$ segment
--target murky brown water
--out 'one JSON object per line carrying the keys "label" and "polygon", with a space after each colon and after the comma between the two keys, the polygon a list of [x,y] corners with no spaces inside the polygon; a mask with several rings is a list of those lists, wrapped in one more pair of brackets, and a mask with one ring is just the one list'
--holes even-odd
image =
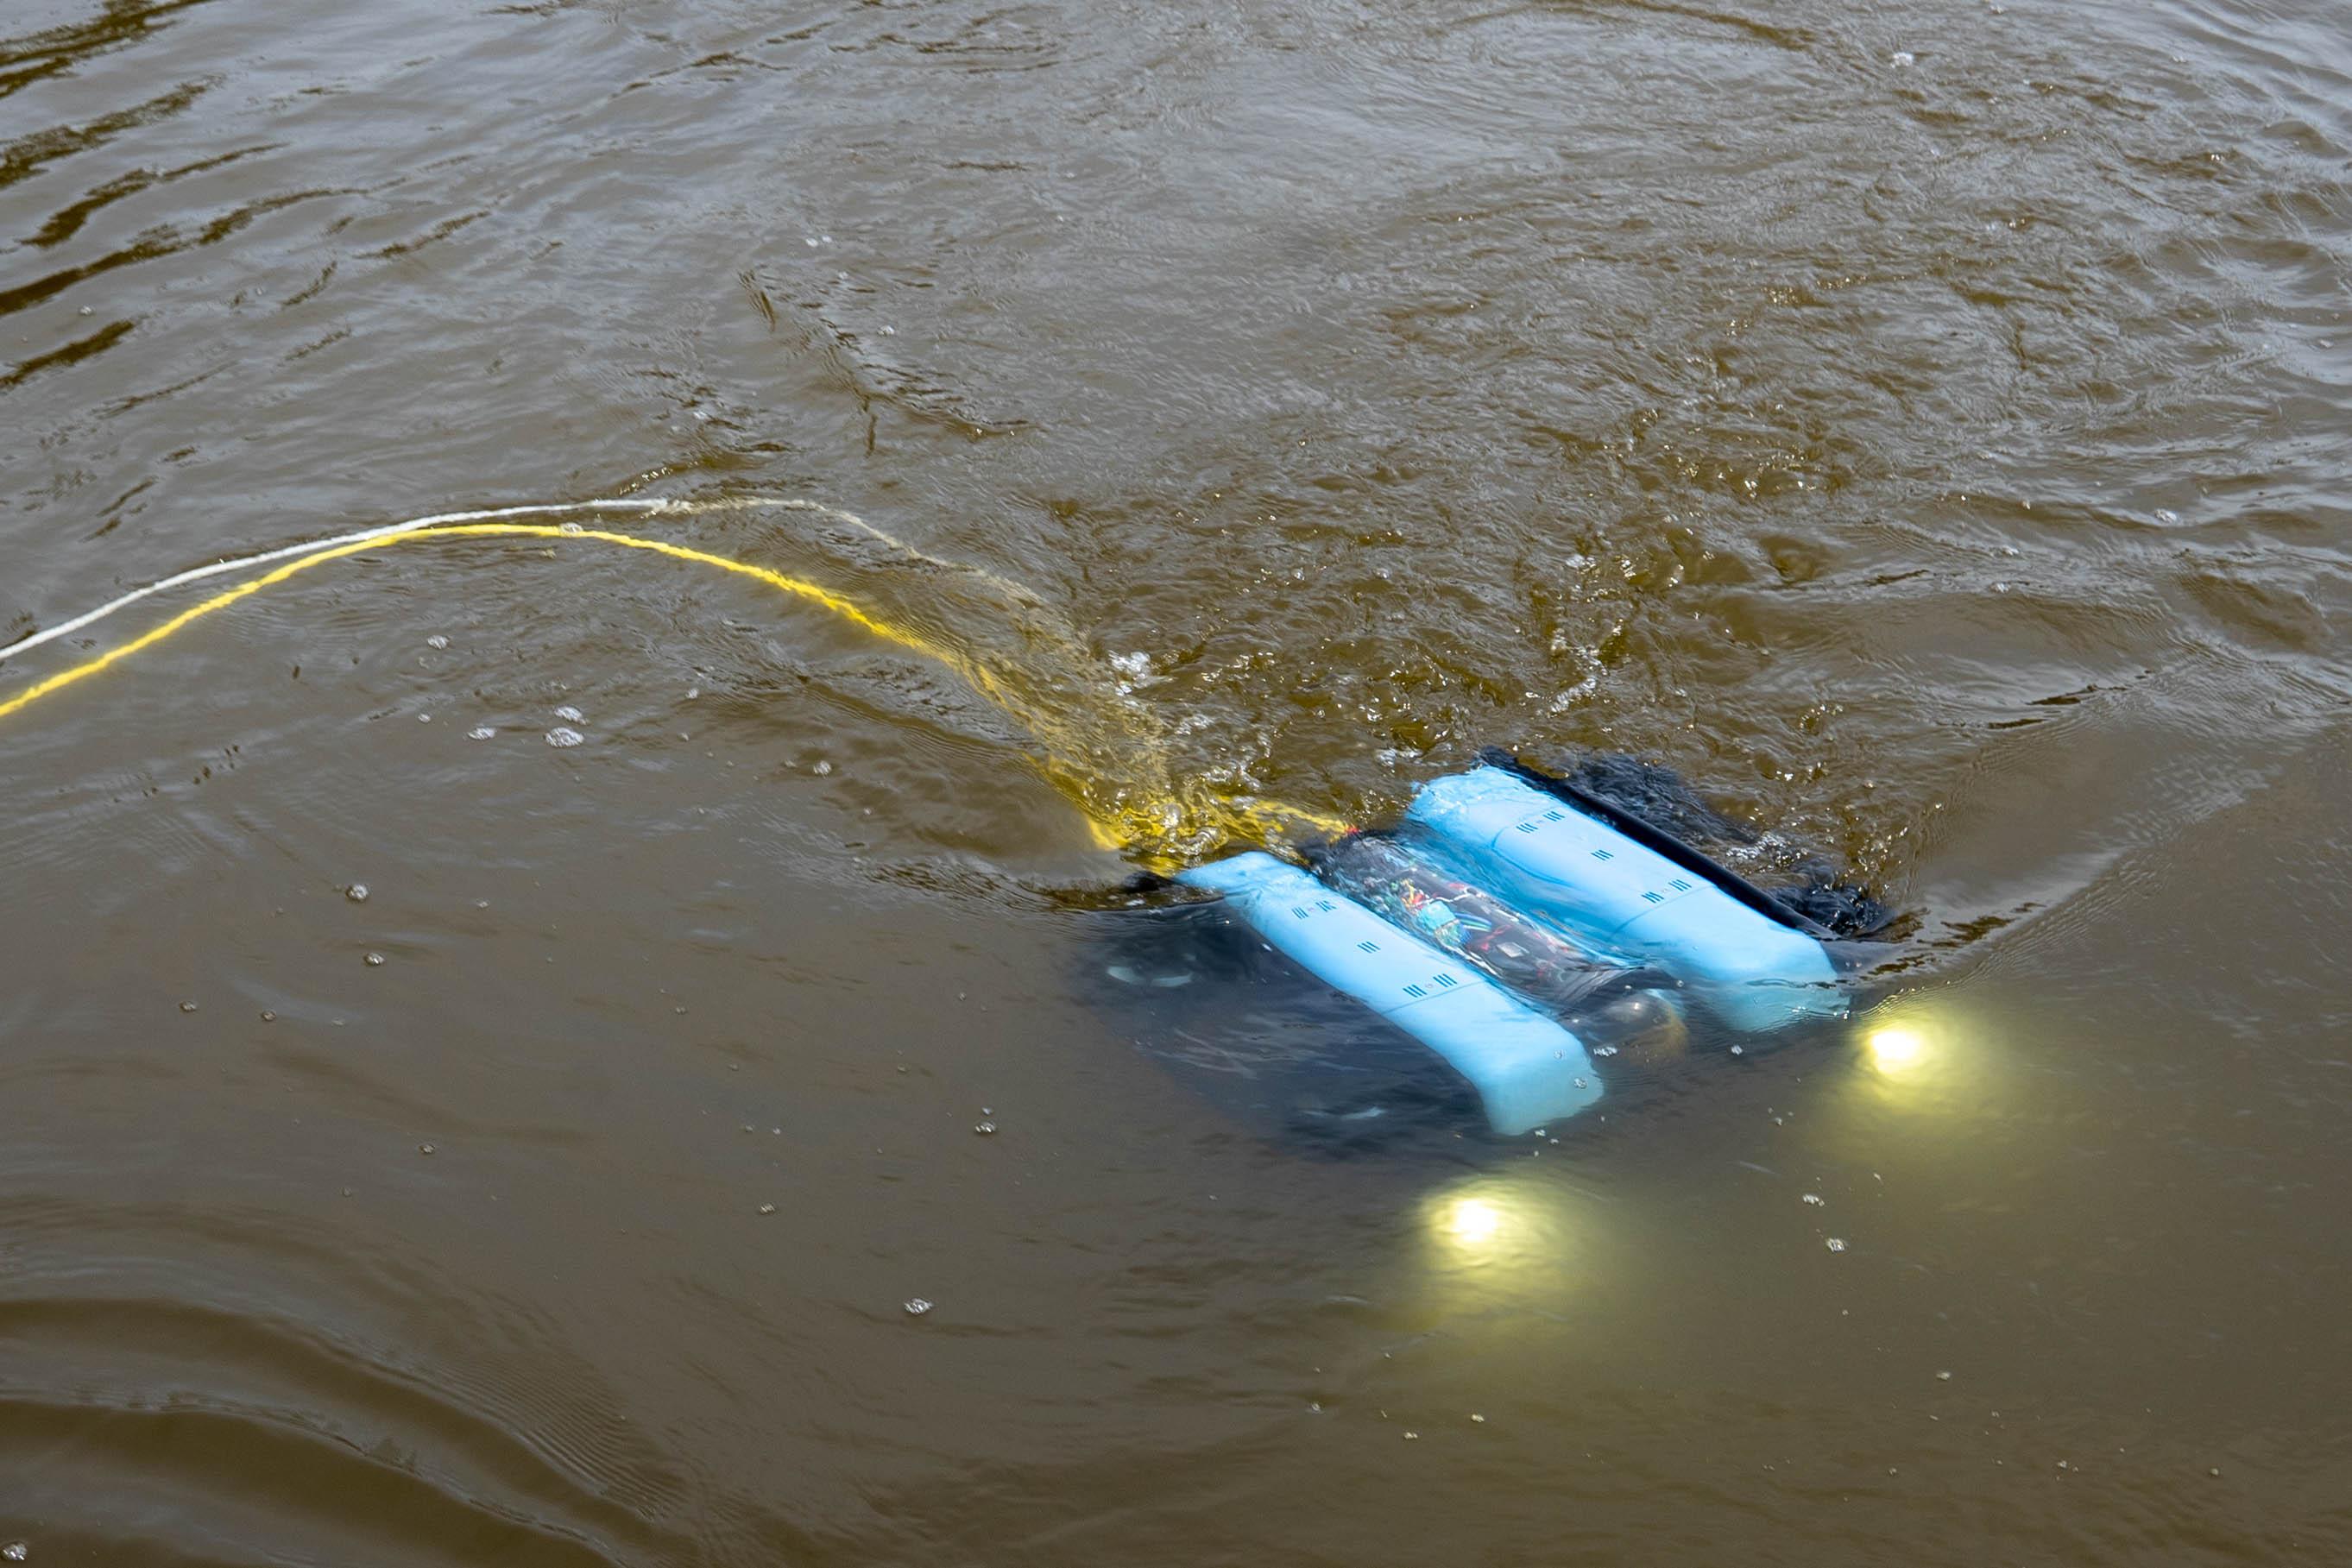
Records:
{"label": "murky brown water", "polygon": [[[703,513],[639,531],[848,587],[984,658],[1065,733],[1045,744],[942,668],[746,581],[639,552],[491,539],[413,543],[320,567],[0,723],[0,1537],[41,1563],[2340,1563],[2352,1559],[2351,1173],[2348,419],[2352,414],[2352,31],[2333,2],[1452,5],[321,4],[10,0],[0,47],[0,637],[217,557],[444,509],[612,495],[804,497],[855,511],[940,567],[808,514]],[[1767,1057],[1707,1063],[1538,1148],[1339,1159],[1265,1137],[1149,1052],[1086,986],[1092,891],[1122,876],[1068,797],[1158,807],[1149,773],[1369,820],[1486,744],[1642,750],[1856,864],[1919,915],[1906,997]],[[196,601],[192,590],[0,666],[0,699]],[[1927,1042],[1908,1065],[1864,1048],[1892,1019]]]}

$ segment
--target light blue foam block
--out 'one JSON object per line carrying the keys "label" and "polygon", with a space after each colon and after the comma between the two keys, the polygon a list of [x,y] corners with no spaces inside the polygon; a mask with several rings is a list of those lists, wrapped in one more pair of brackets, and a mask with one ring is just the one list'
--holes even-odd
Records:
{"label": "light blue foam block", "polygon": [[1331,987],[1355,998],[1436,1052],[1478,1092],[1495,1131],[1514,1136],[1585,1109],[1602,1093],[1584,1045],[1559,1023],[1527,1006],[1483,974],[1401,929],[1300,870],[1262,852],[1251,852],[1181,873],[1177,881],[1224,894],[1229,905],[1272,946]]}
{"label": "light blue foam block", "polygon": [[1714,883],[1501,768],[1484,767],[1430,781],[1416,796],[1407,818],[1431,830],[1471,880],[1583,941],[1655,963],[1684,979],[1727,1022],[1743,1029],[1766,1030],[1807,1015],[1843,1015],[1847,1006],[1827,952],[1817,939],[1735,898]]}

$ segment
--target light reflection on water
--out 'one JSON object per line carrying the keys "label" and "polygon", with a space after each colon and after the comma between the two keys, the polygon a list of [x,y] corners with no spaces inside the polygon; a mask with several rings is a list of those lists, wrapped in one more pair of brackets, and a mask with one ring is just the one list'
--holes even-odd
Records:
{"label": "light reflection on water", "polygon": [[1864,1039],[1871,1063],[1884,1075],[1897,1079],[1909,1077],[1932,1064],[1932,1047],[1916,1026],[1891,1023],[1873,1027]]}
{"label": "light reflection on water", "polygon": [[1524,1337],[1530,1319],[1548,1323],[1588,1307],[1595,1273],[1617,1273],[1610,1288],[1620,1291],[1636,1283],[1626,1278],[1612,1223],[1623,1215],[1576,1181],[1572,1168],[1544,1140],[1530,1140],[1550,1158],[1528,1155],[1499,1160],[1479,1173],[1433,1183],[1418,1198],[1418,1234],[1408,1252],[1412,1277],[1399,1286],[1408,1298],[1421,1303],[1452,1332],[1473,1333],[1486,1339]]}

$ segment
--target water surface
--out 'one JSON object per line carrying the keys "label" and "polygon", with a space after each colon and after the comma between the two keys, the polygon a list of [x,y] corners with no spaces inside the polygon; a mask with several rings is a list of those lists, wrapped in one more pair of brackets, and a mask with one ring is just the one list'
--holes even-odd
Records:
{"label": "water surface", "polygon": [[[0,636],[215,558],[439,510],[605,496],[807,497],[865,517],[903,550],[819,517],[713,510],[645,531],[854,590],[1024,684],[1024,719],[937,664],[741,580],[635,552],[533,539],[414,542],[319,568],[0,724],[0,1534],[37,1563],[2332,1563],[2352,1557],[2346,930],[2352,282],[2352,37],[2326,2],[1233,5],[272,4],[248,0],[18,0],[0,41]],[[1540,1144],[1339,1159],[1269,1137],[1125,1029],[1082,972],[1126,861],[1098,846],[1071,792],[1152,807],[1158,780],[1371,821],[1484,744],[1656,757],[1747,815],[1846,861],[1917,917],[1891,1002],[1768,1055],[1707,1059]],[[185,594],[0,666],[0,698],[194,601]]]}

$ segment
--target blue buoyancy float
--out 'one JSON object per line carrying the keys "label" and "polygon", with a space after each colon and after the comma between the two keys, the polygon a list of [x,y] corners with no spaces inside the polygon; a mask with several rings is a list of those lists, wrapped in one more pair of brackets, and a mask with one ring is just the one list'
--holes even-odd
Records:
{"label": "blue buoyancy float", "polygon": [[1559,795],[1540,790],[1510,770],[1488,766],[1432,781],[1417,794],[1406,819],[1433,831],[1468,873],[1499,896],[1597,947],[1655,963],[1689,985],[1726,1022],[1743,1030],[1771,1030],[1809,1014],[1840,1015],[1846,1008],[1835,968],[1819,937],[1736,896],[1702,869],[1667,857]]}
{"label": "blue buoyancy float", "polygon": [[1495,1131],[1510,1136],[1581,1110],[1600,1098],[1601,1090],[1584,1043],[1559,1023],[1517,998],[1485,974],[1403,930],[1303,871],[1260,852],[1251,852],[1181,873],[1178,881],[1223,894],[1229,905],[1272,946],[1325,983],[1354,998],[1441,1056],[1477,1091]]}

